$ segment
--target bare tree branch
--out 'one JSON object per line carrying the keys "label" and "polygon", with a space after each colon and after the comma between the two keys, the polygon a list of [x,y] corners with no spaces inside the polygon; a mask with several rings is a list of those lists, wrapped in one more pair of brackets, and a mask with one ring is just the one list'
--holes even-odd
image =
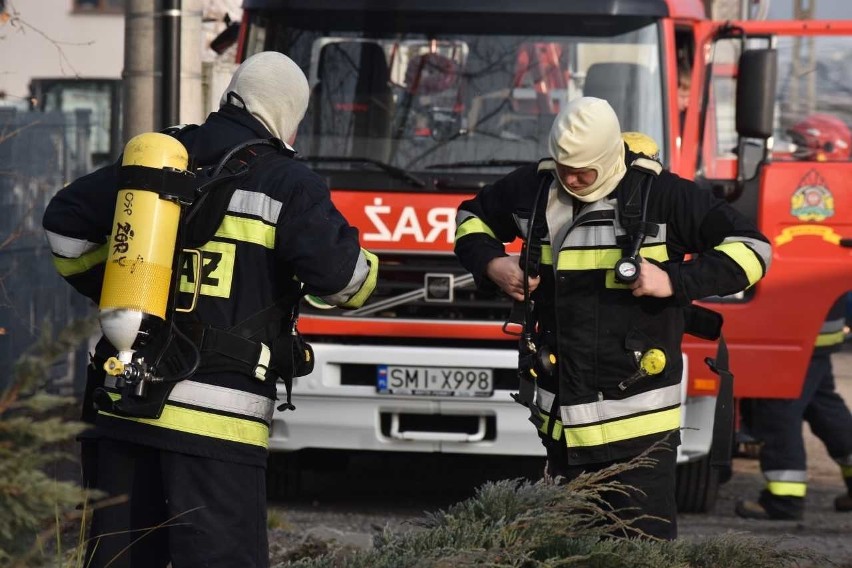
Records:
{"label": "bare tree branch", "polygon": [[8,23],[10,27],[21,33],[26,33],[27,29],[37,34],[53,45],[58,52],[60,68],[63,74],[67,74],[66,65],[71,71],[75,78],[80,78],[80,74],[65,52],[62,46],[89,46],[94,44],[94,41],[82,42],[59,41],[52,38],[44,32],[27,21],[20,17],[20,13],[14,6],[10,0],[8,0],[6,6],[6,10],[0,17],[0,24]]}

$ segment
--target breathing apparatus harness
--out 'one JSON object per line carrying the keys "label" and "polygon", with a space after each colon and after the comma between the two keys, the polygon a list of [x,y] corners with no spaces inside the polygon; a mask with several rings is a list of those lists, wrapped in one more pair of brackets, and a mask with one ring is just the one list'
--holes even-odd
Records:
{"label": "breathing apparatus harness", "polygon": [[[545,221],[539,214],[542,197],[553,182],[556,162],[549,160],[541,160],[538,166],[538,173],[541,179],[533,204],[526,237],[523,243],[520,260],[523,272],[523,302],[514,302],[511,314],[503,326],[503,332],[519,336],[519,392],[511,395],[514,400],[531,410],[529,420],[538,428],[542,427],[544,420],[534,403],[536,388],[535,381],[542,376],[552,376],[557,368],[557,357],[547,338],[537,337],[534,314],[535,306],[530,296],[528,278],[538,276],[541,256],[541,236],[546,230]],[[616,280],[624,284],[635,281],[639,274],[640,266],[639,253],[646,237],[658,235],[659,225],[647,221],[647,197],[654,180],[662,169],[660,163],[636,155],[615,191],[617,197],[619,220],[626,233],[617,239],[624,255],[615,265]],[[656,350],[650,350],[651,357],[643,357],[637,377],[629,377],[630,385],[640,377],[662,372]],[[509,326],[521,327],[521,333],[512,333]]]}
{"label": "breathing apparatus harness", "polygon": [[[290,157],[295,153],[276,138],[248,140],[229,149],[215,165],[197,170],[197,174],[178,177],[166,168],[159,170],[148,167],[122,166],[119,176],[119,187],[149,188],[162,195],[175,195],[181,206],[182,215],[177,230],[177,244],[173,265],[169,305],[163,326],[139,334],[132,361],[124,362],[111,356],[102,365],[109,376],[105,383],[119,390],[120,396],[115,400],[105,388],[95,389],[94,401],[98,409],[123,416],[159,419],[174,384],[199,372],[240,372],[263,382],[269,378],[280,379],[285,383],[287,398],[278,410],[295,409],[291,402],[292,378],[309,374],[313,368],[313,351],[297,330],[298,302],[302,292],[296,285],[269,306],[230,328],[222,329],[201,323],[193,313],[199,294],[202,259],[198,247],[211,240],[222,221],[237,185],[235,181],[247,175],[261,156],[278,152]],[[190,308],[180,308],[177,303],[184,253],[194,256],[195,287]],[[195,125],[163,131],[175,138]],[[273,338],[270,346],[255,338],[260,334]]]}

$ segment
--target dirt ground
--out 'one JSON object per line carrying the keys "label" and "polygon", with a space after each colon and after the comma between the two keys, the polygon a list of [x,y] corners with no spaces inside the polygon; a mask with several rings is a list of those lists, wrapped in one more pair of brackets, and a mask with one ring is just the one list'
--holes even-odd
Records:
{"label": "dirt ground", "polygon": [[[373,534],[387,526],[400,531],[411,527],[407,522],[421,517],[424,511],[434,511],[471,496],[471,487],[478,487],[488,476],[488,472],[501,471],[506,478],[528,474],[530,467],[539,467],[534,462],[519,463],[479,458],[471,460],[463,456],[409,456],[402,460],[400,456],[364,456],[351,460],[345,471],[336,470],[311,472],[304,480],[299,493],[283,502],[273,503],[270,508],[270,542],[273,562],[310,536],[365,548],[371,546]],[[739,533],[777,540],[779,546],[818,550],[833,563],[828,565],[852,568],[852,513],[836,513],[833,507],[833,499],[845,490],[838,467],[828,456],[824,447],[804,426],[808,455],[809,484],[805,519],[800,522],[743,520],[734,515],[736,500],[743,498],[755,499],[764,483],[756,459],[735,458],[733,479],[722,486],[715,510],[709,514],[679,516],[679,529],[682,538],[695,539],[727,533]],[[833,355],[838,389],[847,402],[852,404],[852,349]]]}

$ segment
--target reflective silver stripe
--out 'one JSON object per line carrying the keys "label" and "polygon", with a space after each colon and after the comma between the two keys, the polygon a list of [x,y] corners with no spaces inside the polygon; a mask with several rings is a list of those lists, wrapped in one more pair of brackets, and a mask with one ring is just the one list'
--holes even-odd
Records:
{"label": "reflective silver stripe", "polygon": [[228,207],[228,211],[256,216],[273,225],[277,223],[282,207],[282,202],[261,193],[237,189],[233,194]]}
{"label": "reflective silver stripe", "polygon": [[[568,248],[592,247],[609,248],[617,248],[617,236],[627,234],[623,229],[604,225],[579,225],[570,232],[563,244],[563,249]],[[666,241],[667,229],[665,224],[659,224],[660,228],[658,234],[654,237],[649,236],[644,239],[644,246],[665,243]]]}
{"label": "reflective silver stripe", "polygon": [[464,210],[460,209],[457,213],[456,218],[456,227],[460,226],[463,222],[472,217],[475,217],[475,215],[469,211]]}
{"label": "reflective silver stripe", "polygon": [[365,280],[369,274],[370,268],[363,250],[359,254],[352,276],[349,282],[343,289],[336,293],[331,295],[320,297],[325,302],[335,306],[346,303],[350,298],[360,290]]}
{"label": "reflective silver stripe", "polygon": [[807,483],[807,471],[803,470],[772,470],[763,472],[764,476],[768,481],[788,482]]}
{"label": "reflective silver stripe", "polygon": [[53,253],[59,256],[67,258],[78,258],[84,254],[100,246],[100,244],[91,242],[84,239],[79,239],[61,235],[45,229],[46,236]]}
{"label": "reflective silver stripe", "polygon": [[556,396],[555,394],[540,387],[541,386],[536,386],[536,392],[535,405],[542,410],[550,413]]}
{"label": "reflective silver stripe", "polygon": [[266,381],[266,375],[269,365],[271,357],[271,350],[267,345],[261,342],[261,352],[259,356],[258,362],[254,370],[254,377],[262,381]]}
{"label": "reflective silver stripe", "polygon": [[611,247],[616,247],[616,235],[613,225],[605,226],[598,225],[596,226],[579,226],[574,228],[567,236],[563,244],[563,249],[568,248]]}
{"label": "reflective silver stripe", "polygon": [[840,318],[838,319],[825,321],[819,333],[822,334],[829,334],[838,332],[843,330],[845,326],[845,318]]}
{"label": "reflective silver stripe", "polygon": [[[185,380],[177,383],[172,390],[167,401],[181,403],[212,410],[216,410],[261,419],[267,424],[271,423],[274,407],[274,400],[264,396],[219,386],[206,384],[189,380]],[[105,386],[109,388],[115,388],[115,377],[108,376],[105,380]]]}
{"label": "reflective silver stripe", "polygon": [[764,275],[769,269],[772,258],[771,244],[760,240],[747,237],[736,236],[724,239],[723,243],[740,242],[746,245],[760,257],[764,265]]}
{"label": "reflective silver stripe", "polygon": [[563,423],[572,426],[595,423],[625,417],[644,412],[656,410],[679,405],[681,398],[681,388],[680,384],[673,385],[638,394],[634,396],[619,400],[603,400],[577,405],[561,406],[560,411]]}

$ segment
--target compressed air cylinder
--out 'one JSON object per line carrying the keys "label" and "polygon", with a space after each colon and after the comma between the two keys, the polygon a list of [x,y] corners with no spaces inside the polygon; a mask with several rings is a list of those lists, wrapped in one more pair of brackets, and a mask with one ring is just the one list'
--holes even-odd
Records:
{"label": "compressed air cylinder", "polygon": [[[145,189],[137,187],[119,187],[100,301],[99,319],[104,335],[119,352],[118,359],[125,364],[131,362],[133,350],[138,348],[137,339],[166,318],[180,213],[180,206],[174,199],[161,197],[158,188],[139,182]],[[151,169],[151,176],[145,176],[145,170],[129,179],[158,179],[157,172],[163,168],[185,171],[188,166],[188,155],[184,146],[174,138],[160,133],[144,133],[133,138],[125,145],[122,167],[137,166]]]}

